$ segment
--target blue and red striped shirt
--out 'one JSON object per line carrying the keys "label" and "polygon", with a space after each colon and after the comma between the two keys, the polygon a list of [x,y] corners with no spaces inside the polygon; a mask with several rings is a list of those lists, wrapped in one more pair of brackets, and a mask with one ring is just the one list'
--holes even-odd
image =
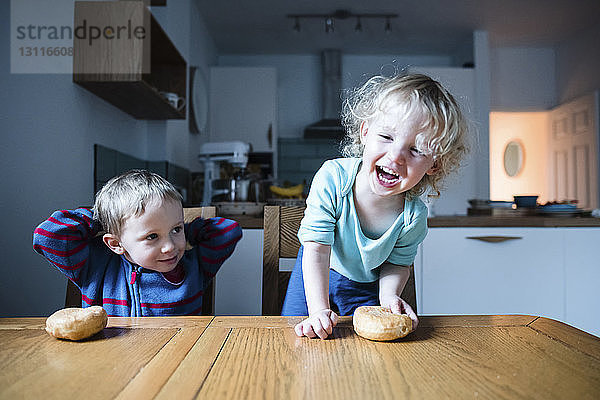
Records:
{"label": "blue and red striped shirt", "polygon": [[103,242],[98,234],[101,228],[99,222],[92,218],[94,212],[86,207],[73,210],[60,210],[55,212],[35,229],[33,237],[34,250],[43,256],[82,290],[82,306],[101,305],[110,316],[155,316],[178,315],[199,315],[202,307],[203,292],[224,262],[232,253],[243,233],[237,222],[223,218],[196,219],[185,226],[185,236],[192,248],[186,252],[176,268],[168,274],[146,269],[130,262],[124,256],[115,254]]}

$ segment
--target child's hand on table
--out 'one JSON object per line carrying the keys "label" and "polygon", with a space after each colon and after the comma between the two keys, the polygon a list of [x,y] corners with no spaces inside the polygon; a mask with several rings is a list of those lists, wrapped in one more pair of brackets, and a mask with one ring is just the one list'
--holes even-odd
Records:
{"label": "child's hand on table", "polygon": [[392,313],[399,314],[407,314],[411,318],[412,322],[412,331],[416,330],[418,323],[418,318],[416,314],[413,310],[411,306],[397,295],[389,295],[387,296],[380,297],[380,302],[381,306],[385,307],[390,309]]}
{"label": "child's hand on table", "polygon": [[324,309],[316,312],[311,315],[306,319],[296,325],[294,329],[298,336],[306,336],[310,338],[318,337],[325,340],[333,332],[333,328],[337,325],[338,319],[338,315],[330,309]]}

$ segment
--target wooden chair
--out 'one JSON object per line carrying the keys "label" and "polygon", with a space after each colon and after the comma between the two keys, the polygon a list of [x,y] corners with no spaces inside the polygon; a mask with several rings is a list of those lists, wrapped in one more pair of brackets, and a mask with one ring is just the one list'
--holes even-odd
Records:
{"label": "wooden chair", "polygon": [[[187,223],[198,217],[207,218],[211,218],[216,216],[216,207],[212,206],[207,206],[205,207],[196,207],[184,208],[184,222]],[[72,281],[68,280],[65,301],[65,307],[81,307],[81,293],[79,289]],[[202,315],[214,315],[214,279],[207,288],[203,296],[202,311]]]}
{"label": "wooden chair", "polygon": [[[291,272],[279,271],[279,258],[296,258],[300,245],[297,235],[301,220],[304,214],[305,207],[277,206],[264,206],[264,213],[263,273],[262,306],[262,315],[280,315]],[[417,312],[414,266],[411,266],[411,274],[402,294],[402,298],[409,303],[415,312]]]}

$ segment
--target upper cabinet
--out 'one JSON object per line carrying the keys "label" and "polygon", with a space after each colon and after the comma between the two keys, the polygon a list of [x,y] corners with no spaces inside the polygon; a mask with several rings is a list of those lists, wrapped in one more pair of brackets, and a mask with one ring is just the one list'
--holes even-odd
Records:
{"label": "upper cabinet", "polygon": [[186,78],[187,66],[186,62],[143,2],[123,1],[125,2],[77,2],[75,6],[75,27],[84,27],[74,35],[73,81],[91,92],[138,119],[186,119]]}

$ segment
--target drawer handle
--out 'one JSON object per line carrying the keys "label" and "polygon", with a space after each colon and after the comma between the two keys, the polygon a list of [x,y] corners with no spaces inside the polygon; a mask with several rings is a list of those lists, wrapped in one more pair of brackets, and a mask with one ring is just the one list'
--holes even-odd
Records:
{"label": "drawer handle", "polygon": [[468,239],[477,240],[490,243],[498,243],[513,240],[518,240],[523,238],[519,236],[471,236],[469,237],[465,237]]}

